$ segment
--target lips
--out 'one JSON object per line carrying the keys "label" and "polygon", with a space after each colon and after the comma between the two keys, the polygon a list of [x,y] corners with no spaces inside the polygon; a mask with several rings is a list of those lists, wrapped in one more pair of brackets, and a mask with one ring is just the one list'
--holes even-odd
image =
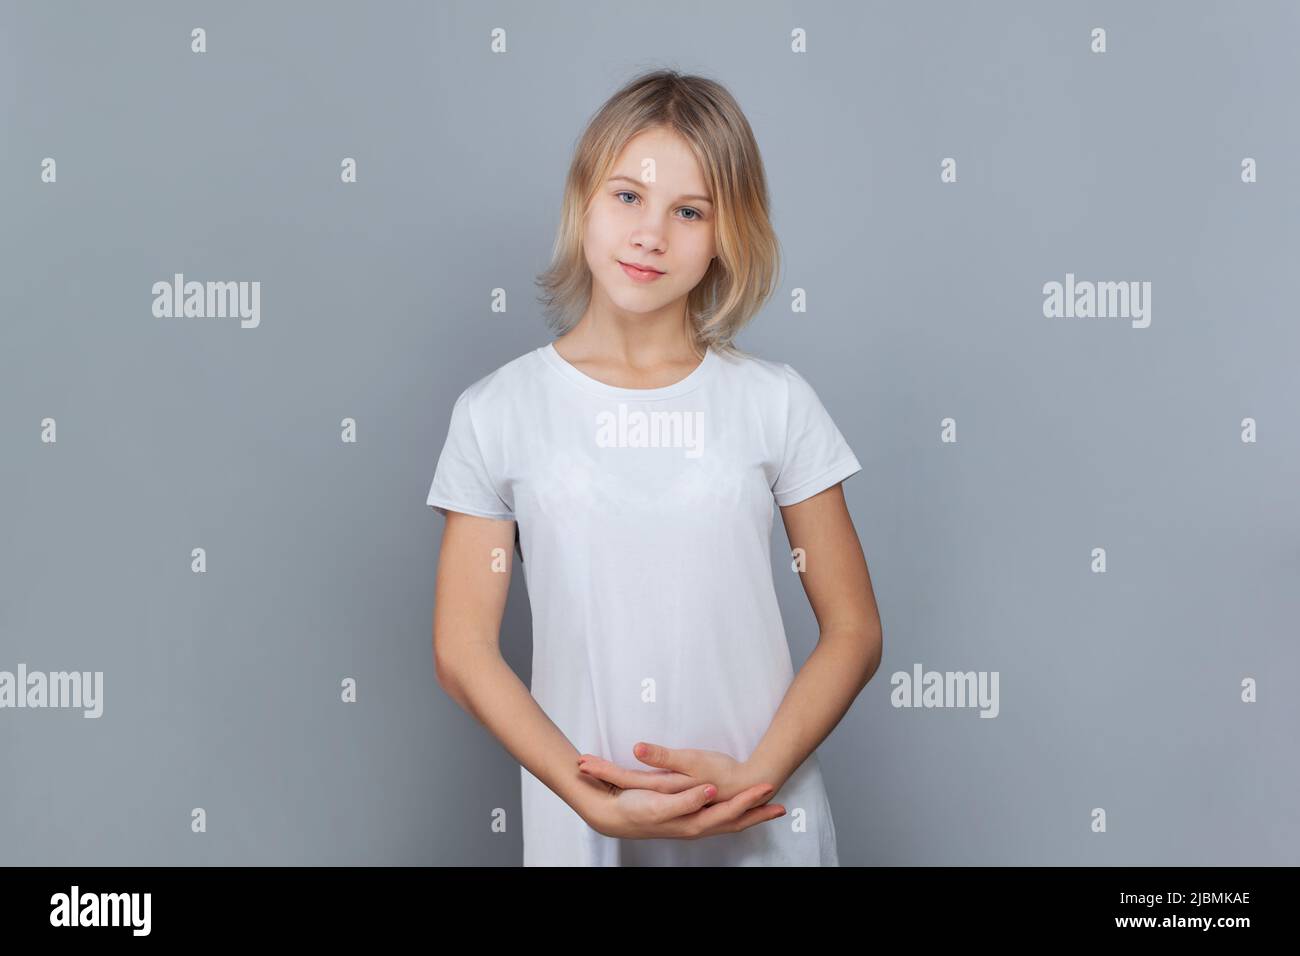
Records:
{"label": "lips", "polygon": [[636,264],[628,263],[618,260],[621,267],[628,276],[638,281],[651,281],[663,275],[663,272],[652,267],[640,266]]}

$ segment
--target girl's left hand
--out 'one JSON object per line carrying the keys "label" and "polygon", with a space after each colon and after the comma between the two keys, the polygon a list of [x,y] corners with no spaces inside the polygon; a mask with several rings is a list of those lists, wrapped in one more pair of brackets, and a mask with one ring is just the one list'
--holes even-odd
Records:
{"label": "girl's left hand", "polygon": [[623,789],[646,789],[666,793],[676,793],[704,783],[712,783],[718,791],[710,803],[725,801],[759,783],[770,783],[774,788],[773,797],[783,782],[772,780],[760,780],[749,765],[725,753],[710,750],[671,748],[642,742],[633,747],[634,756],[642,762],[661,769],[650,771],[630,770],[597,756],[584,753],[579,759],[579,770]]}

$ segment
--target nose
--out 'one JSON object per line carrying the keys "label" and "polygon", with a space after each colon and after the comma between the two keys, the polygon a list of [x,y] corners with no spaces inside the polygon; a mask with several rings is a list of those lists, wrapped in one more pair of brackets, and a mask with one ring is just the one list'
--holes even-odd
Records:
{"label": "nose", "polygon": [[633,230],[629,236],[629,244],[647,253],[663,253],[666,248],[666,240],[663,230],[647,224],[639,226]]}
{"label": "nose", "polygon": [[[661,215],[648,203],[641,212],[629,236],[629,242],[634,246],[646,252],[662,252],[666,250],[667,238],[665,224]],[[664,215],[671,213],[667,211]]]}

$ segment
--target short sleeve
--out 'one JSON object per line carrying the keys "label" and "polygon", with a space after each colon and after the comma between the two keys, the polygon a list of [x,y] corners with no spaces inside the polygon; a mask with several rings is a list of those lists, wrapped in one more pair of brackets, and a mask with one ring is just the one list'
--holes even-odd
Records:
{"label": "short sleeve", "polygon": [[795,504],[829,488],[861,470],[860,463],[809,383],[790,366],[784,363],[788,387],[788,406],[783,460],[772,489],[777,505],[784,506]]}
{"label": "short sleeve", "polygon": [[448,433],[435,472],[426,503],[444,517],[449,510],[487,518],[514,519],[513,510],[500,496],[489,473],[472,420],[467,393],[462,393],[453,406]]}

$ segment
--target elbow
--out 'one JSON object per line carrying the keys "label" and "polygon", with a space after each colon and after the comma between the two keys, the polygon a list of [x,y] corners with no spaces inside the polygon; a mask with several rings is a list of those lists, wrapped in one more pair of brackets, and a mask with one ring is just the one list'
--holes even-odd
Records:
{"label": "elbow", "polygon": [[462,691],[455,660],[447,654],[445,650],[439,642],[435,633],[433,644],[434,667],[436,682],[448,695],[460,705],[464,707]]}
{"label": "elbow", "polygon": [[864,616],[852,619],[840,625],[822,630],[820,639],[833,642],[837,649],[837,654],[844,663],[845,674],[857,673],[857,691],[861,691],[878,671],[883,659],[883,630],[878,617],[874,615],[869,618]]}
{"label": "elbow", "polygon": [[866,631],[865,648],[865,656],[860,689],[865,687],[875,675],[880,668],[883,658],[883,630],[878,617]]}

